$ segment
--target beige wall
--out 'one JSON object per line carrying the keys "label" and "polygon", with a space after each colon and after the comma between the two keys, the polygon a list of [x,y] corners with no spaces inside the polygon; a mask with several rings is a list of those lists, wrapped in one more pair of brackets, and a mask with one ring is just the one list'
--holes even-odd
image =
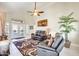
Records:
{"label": "beige wall", "polygon": [[[45,11],[45,13],[39,17],[36,17],[36,22],[41,19],[46,19],[47,17],[48,21],[48,26],[44,28],[43,26],[43,28],[39,27],[38,28],[36,24],[36,30],[39,29],[43,29],[50,28],[51,30],[51,34],[53,35],[57,32],[59,32],[59,23],[58,25],[59,18],[60,16],[70,14],[68,13],[74,12],[74,15],[73,15],[77,21],[78,19],[79,21],[79,3],[66,3],[62,2],[64,3],[57,3],[53,4],[49,7],[44,9]],[[78,34],[79,36],[79,22],[75,23],[74,24],[74,25],[77,30],[76,31],[72,31],[69,35],[69,40],[74,44],[79,44],[79,39]]]}
{"label": "beige wall", "polygon": [[[43,30],[46,30],[47,28],[50,28],[50,31],[53,37],[57,31],[58,32],[59,31],[59,25],[58,25],[58,21],[60,16],[62,16],[63,13],[62,11],[63,11],[64,8],[62,3],[56,3],[51,5],[52,5],[46,8],[44,8],[45,13],[43,15],[36,17],[36,23],[38,20],[40,20],[40,19],[48,19],[48,26],[47,27],[38,27],[36,26],[36,31],[37,29],[43,29]],[[36,25],[37,25],[37,24]]]}

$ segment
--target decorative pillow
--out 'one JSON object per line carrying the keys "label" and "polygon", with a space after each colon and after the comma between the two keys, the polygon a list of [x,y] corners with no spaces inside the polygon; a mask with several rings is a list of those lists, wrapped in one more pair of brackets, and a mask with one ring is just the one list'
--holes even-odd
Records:
{"label": "decorative pillow", "polygon": [[51,39],[47,39],[49,40],[47,46],[50,47],[51,47],[54,41],[54,38],[49,38]]}

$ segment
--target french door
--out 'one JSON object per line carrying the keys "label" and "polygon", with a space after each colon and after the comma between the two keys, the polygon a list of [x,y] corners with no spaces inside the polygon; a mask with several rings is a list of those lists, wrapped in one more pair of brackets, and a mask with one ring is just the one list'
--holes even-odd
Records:
{"label": "french door", "polygon": [[25,33],[25,24],[20,22],[12,21],[11,22],[7,22],[5,27],[5,31],[7,35],[8,35],[12,38],[15,38],[24,37]]}

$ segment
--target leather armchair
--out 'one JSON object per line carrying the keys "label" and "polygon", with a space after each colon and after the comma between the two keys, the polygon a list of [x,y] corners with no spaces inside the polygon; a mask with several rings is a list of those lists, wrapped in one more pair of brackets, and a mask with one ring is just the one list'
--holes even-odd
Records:
{"label": "leather armchair", "polygon": [[49,47],[38,45],[37,51],[37,55],[40,56],[59,56],[60,53],[63,48],[64,44],[64,41],[63,36],[59,35],[58,37],[58,33],[56,37],[55,35],[55,40],[51,47]]}

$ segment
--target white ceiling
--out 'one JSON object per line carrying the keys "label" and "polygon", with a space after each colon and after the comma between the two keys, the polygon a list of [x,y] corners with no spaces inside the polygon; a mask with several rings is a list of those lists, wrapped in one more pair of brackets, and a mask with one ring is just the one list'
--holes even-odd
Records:
{"label": "white ceiling", "polygon": [[[34,2],[0,2],[0,8],[2,8],[6,10],[8,11],[6,12],[21,12],[31,10],[33,10],[34,6]],[[55,3],[53,2],[37,2],[37,9],[40,9],[41,10],[45,8],[45,7],[48,8],[46,7],[50,5]]]}

